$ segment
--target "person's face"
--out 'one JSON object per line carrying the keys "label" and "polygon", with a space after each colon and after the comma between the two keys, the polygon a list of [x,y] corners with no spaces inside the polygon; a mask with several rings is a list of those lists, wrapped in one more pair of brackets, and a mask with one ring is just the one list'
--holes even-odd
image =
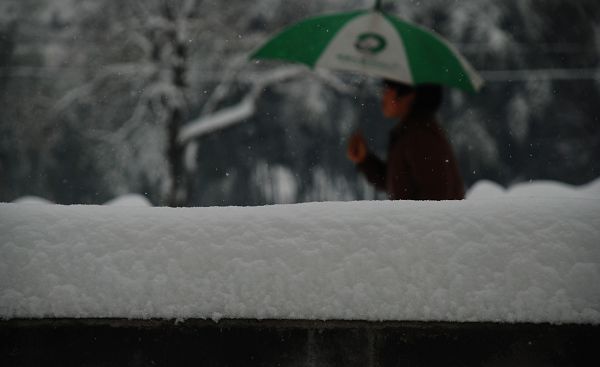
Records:
{"label": "person's face", "polygon": [[396,90],[388,87],[384,87],[382,99],[382,109],[384,116],[388,118],[403,119],[408,115],[411,109],[415,97],[415,93],[413,92],[399,96]]}

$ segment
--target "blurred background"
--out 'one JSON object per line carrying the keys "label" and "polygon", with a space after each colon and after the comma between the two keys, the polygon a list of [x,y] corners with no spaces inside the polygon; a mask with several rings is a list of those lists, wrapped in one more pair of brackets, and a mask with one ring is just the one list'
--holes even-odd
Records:
{"label": "blurred background", "polygon": [[[352,0],[291,1],[277,0],[0,0],[0,202],[33,195],[61,204],[101,204],[122,194],[139,193],[156,205],[199,206],[226,205],[254,205],[339,200],[384,199],[370,187],[345,156],[346,139],[354,129],[361,128],[378,154],[384,157],[389,130],[395,124],[381,116],[379,100],[380,80],[340,73],[316,72],[286,63],[248,61],[248,55],[272,35],[284,27],[309,16],[372,7],[374,1]],[[467,187],[481,180],[491,180],[505,187],[529,180],[552,180],[579,186],[600,177],[600,3],[596,0],[430,0],[426,1],[384,0],[385,10],[434,30],[455,44],[487,81],[481,93],[473,95],[447,89],[440,120],[453,144]]]}

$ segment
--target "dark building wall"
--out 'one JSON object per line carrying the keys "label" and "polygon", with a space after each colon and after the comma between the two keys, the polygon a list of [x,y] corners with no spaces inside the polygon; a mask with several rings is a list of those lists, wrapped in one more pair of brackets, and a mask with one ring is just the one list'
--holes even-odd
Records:
{"label": "dark building wall", "polygon": [[245,320],[224,320],[217,322],[193,319],[180,322],[164,320],[80,319],[41,319],[37,320],[0,320],[0,366],[274,366],[359,366],[364,367],[415,366],[589,366],[597,357],[596,349],[600,343],[600,327],[596,325],[574,325],[483,323],[327,321]]}

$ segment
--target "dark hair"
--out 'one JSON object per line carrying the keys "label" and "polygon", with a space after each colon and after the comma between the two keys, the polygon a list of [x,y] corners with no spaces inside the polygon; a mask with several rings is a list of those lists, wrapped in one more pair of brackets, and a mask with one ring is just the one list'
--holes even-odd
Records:
{"label": "dark hair", "polygon": [[443,98],[443,91],[441,86],[436,84],[421,84],[414,86],[390,80],[384,80],[384,86],[395,90],[398,96],[405,95],[414,91],[416,94],[415,101],[410,112],[412,116],[421,116],[435,114],[441,106]]}

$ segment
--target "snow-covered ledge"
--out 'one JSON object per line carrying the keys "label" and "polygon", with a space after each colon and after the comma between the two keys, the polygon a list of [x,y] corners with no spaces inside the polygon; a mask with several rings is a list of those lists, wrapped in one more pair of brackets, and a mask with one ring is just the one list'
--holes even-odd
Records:
{"label": "snow-covered ledge", "polygon": [[335,202],[257,207],[195,208],[184,209],[111,206],[73,206],[0,204],[0,317],[7,318],[207,318],[337,320],[496,321],[600,324],[600,200],[565,198],[501,198],[453,202]]}

